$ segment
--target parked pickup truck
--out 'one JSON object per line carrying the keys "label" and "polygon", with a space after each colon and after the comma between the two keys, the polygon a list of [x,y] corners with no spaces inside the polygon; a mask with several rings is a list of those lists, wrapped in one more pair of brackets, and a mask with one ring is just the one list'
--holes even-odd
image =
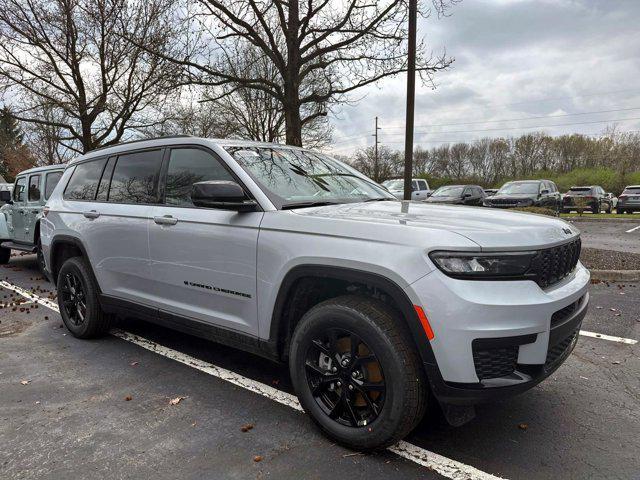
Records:
{"label": "parked pickup truck", "polygon": [[37,253],[39,266],[44,272],[44,266],[40,242],[40,221],[43,215],[44,205],[63,174],[65,165],[55,165],[53,166],[37,167],[21,172],[16,177],[13,192],[6,190],[0,191],[0,201],[5,203],[0,209],[0,264],[8,263],[12,249],[35,253]]}

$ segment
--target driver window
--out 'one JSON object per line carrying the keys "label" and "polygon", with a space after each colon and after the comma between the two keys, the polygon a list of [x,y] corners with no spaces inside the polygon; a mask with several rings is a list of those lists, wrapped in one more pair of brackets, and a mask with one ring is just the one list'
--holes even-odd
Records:
{"label": "driver window", "polygon": [[25,201],[25,195],[26,177],[22,177],[17,179],[14,189],[13,196],[15,202],[21,203]]}
{"label": "driver window", "polygon": [[214,180],[235,181],[230,172],[212,155],[204,150],[192,148],[177,148],[171,150],[166,178],[165,197],[165,204],[175,206],[193,206],[190,195],[193,183]]}

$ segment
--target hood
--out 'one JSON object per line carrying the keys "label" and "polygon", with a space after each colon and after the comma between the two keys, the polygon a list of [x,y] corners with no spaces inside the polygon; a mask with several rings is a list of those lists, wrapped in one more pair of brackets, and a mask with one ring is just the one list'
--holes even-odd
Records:
{"label": "hood", "polygon": [[532,193],[530,194],[523,193],[519,194],[495,194],[487,198],[496,199],[535,199],[539,196],[536,194]]}
{"label": "hood", "polygon": [[462,198],[458,196],[441,196],[435,197],[431,196],[433,197],[429,197],[424,201],[431,203],[453,203],[462,202]]}
{"label": "hood", "polygon": [[[547,216],[478,207],[460,206],[418,202],[409,202],[388,201],[384,202],[355,203],[296,209],[290,211],[300,216],[329,218],[354,223],[363,222],[398,229],[397,235],[402,235],[401,230],[408,227],[413,231],[408,233],[413,235],[421,229],[436,231],[456,233],[472,241],[484,250],[520,250],[528,248],[542,248],[566,242],[579,235],[579,231],[573,226],[561,220]],[[349,231],[358,231],[356,226]]]}

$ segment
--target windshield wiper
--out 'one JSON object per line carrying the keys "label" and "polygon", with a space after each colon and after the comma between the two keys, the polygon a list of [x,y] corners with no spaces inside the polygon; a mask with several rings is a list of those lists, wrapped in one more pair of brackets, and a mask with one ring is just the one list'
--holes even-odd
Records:
{"label": "windshield wiper", "polygon": [[281,207],[283,210],[288,209],[302,208],[320,206],[333,205],[337,205],[343,202],[325,201],[311,201],[309,202],[301,202],[295,203],[285,204]]}
{"label": "windshield wiper", "polygon": [[373,198],[365,200],[363,201],[366,202],[370,202],[389,201],[396,201],[398,200],[394,198],[384,197],[380,197],[378,198]]}

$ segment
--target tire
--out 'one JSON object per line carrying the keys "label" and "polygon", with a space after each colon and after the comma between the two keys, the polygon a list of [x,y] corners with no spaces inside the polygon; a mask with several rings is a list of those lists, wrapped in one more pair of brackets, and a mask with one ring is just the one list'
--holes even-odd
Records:
{"label": "tire", "polygon": [[65,261],[58,274],[57,283],[58,303],[64,324],[75,337],[85,339],[98,337],[104,334],[110,329],[112,322],[112,316],[103,312],[100,306],[98,296],[99,291],[87,261],[82,257],[72,257]]}
{"label": "tire", "polygon": [[[289,365],[293,386],[304,409],[323,432],[332,439],[349,448],[365,451],[381,449],[395,443],[409,433],[423,417],[426,408],[428,391],[426,377],[412,339],[398,314],[380,301],[358,296],[344,296],[322,302],[306,312],[296,327],[291,341]],[[344,368],[345,357],[349,358],[349,351],[354,354],[353,344],[357,353],[348,367]],[[332,344],[339,348],[342,343],[344,356],[332,354]],[[329,416],[333,406],[334,417],[339,409],[342,415],[335,419]],[[376,360],[361,361],[372,354]],[[377,387],[377,392],[365,387]],[[318,378],[320,383],[313,384]]]}
{"label": "tire", "polygon": [[601,212],[601,206],[598,202],[598,204],[592,208],[592,213],[595,214],[600,214]]}
{"label": "tire", "polygon": [[616,214],[623,214],[625,213],[624,210],[617,208],[616,209]]}
{"label": "tire", "polygon": [[11,253],[11,249],[0,247],[0,265],[2,265],[6,264],[10,261]]}
{"label": "tire", "polygon": [[46,267],[43,254],[41,240],[42,239],[38,238],[36,247],[37,261],[39,270],[41,274],[46,276]]}

